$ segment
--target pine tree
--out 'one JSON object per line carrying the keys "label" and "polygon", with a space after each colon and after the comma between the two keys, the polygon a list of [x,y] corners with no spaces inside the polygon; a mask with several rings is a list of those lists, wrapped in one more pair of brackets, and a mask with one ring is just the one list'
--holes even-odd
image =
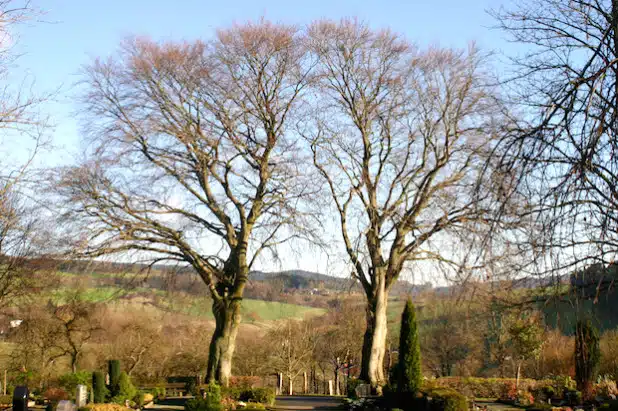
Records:
{"label": "pine tree", "polygon": [[593,384],[598,374],[600,362],[600,352],[598,331],[592,324],[589,319],[585,321],[579,321],[576,326],[576,331],[575,335],[576,339],[575,350],[575,366],[577,387],[587,399],[592,395],[592,390]]}
{"label": "pine tree", "polygon": [[397,391],[400,393],[410,393],[414,394],[420,390],[422,381],[420,348],[416,318],[415,307],[409,298],[402,315],[399,350],[399,359],[397,369]]}

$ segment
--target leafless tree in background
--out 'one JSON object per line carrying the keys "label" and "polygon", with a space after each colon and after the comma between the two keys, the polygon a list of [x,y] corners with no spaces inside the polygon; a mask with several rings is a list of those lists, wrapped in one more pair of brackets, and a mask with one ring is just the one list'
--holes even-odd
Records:
{"label": "leafless tree in background", "polygon": [[527,120],[503,139],[496,153],[502,168],[518,176],[513,193],[526,197],[533,207],[521,211],[535,217],[537,230],[521,240],[517,246],[530,249],[536,263],[528,269],[534,273],[563,275],[594,263],[610,264],[615,262],[618,245],[618,162],[617,158],[618,98],[618,0],[532,0],[493,13],[502,29],[515,41],[527,46],[527,53],[515,58],[516,78],[511,81],[513,99],[521,108]]}
{"label": "leafless tree in background", "polygon": [[461,250],[449,244],[449,237],[465,230],[465,238],[473,238],[478,224],[490,213],[473,193],[476,180],[498,123],[497,112],[500,106],[493,89],[487,85],[482,56],[474,47],[466,51],[431,49],[420,53],[404,39],[387,31],[373,31],[365,25],[353,21],[327,22],[315,23],[310,30],[312,51],[318,56],[320,81],[313,124],[304,126],[303,133],[311,143],[314,163],[326,183],[338,215],[344,245],[353,267],[353,275],[362,285],[367,298],[366,330],[360,379],[368,381],[377,392],[385,382],[383,365],[387,332],[387,306],[389,289],[409,263],[429,260],[455,264]]}
{"label": "leafless tree in background", "polygon": [[206,42],[158,44],[144,39],[127,40],[119,57],[104,61],[98,60],[87,68],[85,103],[90,132],[94,139],[90,157],[81,166],[65,170],[59,188],[67,201],[67,217],[82,224],[85,234],[81,257],[89,258],[133,252],[153,262],[178,262],[193,267],[210,290],[217,327],[211,339],[207,379],[227,385],[230,376],[244,288],[251,268],[265,250],[275,250],[279,244],[301,235],[299,229],[310,225],[304,220],[311,215],[302,209],[301,200],[310,194],[311,185],[301,181],[298,144],[288,124],[295,118],[300,99],[311,79],[304,43],[295,27],[260,22],[218,31],[216,41]]}
{"label": "leafless tree in background", "polygon": [[[38,96],[32,93],[26,81],[18,85],[9,80],[10,70],[18,56],[14,52],[13,47],[17,39],[17,26],[30,19],[38,13],[27,1],[8,0],[0,2],[0,308],[4,308],[29,292],[36,269],[34,264],[28,264],[39,252],[34,236],[41,228],[41,224],[32,214],[32,204],[26,199],[24,187],[29,181],[33,162],[37,154],[45,144],[45,131],[48,125],[46,119],[39,114],[40,105],[48,96]],[[10,150],[15,147],[20,149],[16,152]]]}

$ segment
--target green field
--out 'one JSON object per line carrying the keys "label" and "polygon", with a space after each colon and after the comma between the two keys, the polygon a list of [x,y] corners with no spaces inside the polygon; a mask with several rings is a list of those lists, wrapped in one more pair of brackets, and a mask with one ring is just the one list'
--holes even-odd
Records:
{"label": "green field", "polygon": [[[125,289],[118,287],[109,286],[89,288],[78,291],[67,288],[58,289],[47,295],[55,302],[62,303],[75,293],[84,301],[114,305],[118,303],[132,302],[132,297],[141,297],[162,310],[179,313],[204,319],[213,319],[211,298],[204,296],[199,296],[177,293],[170,295],[161,290],[146,288]],[[272,302],[259,300],[243,299],[241,313],[243,323],[261,323],[281,320],[289,318],[300,319],[323,315],[326,311],[324,309],[278,302]],[[142,304],[138,301],[132,304]]]}

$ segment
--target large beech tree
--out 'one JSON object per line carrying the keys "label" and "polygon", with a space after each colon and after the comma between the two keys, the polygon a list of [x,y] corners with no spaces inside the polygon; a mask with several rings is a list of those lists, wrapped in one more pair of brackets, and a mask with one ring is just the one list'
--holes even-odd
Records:
{"label": "large beech tree", "polygon": [[316,109],[308,122],[301,127],[312,148],[314,163],[324,180],[337,213],[341,236],[356,278],[363,287],[367,300],[365,333],[360,377],[379,391],[385,382],[383,365],[387,332],[387,307],[389,290],[409,262],[424,260],[454,261],[458,252],[444,246],[448,236],[466,228],[468,237],[475,234],[474,228],[488,213],[473,193],[483,158],[492,138],[498,105],[492,88],[486,84],[482,58],[474,48],[464,51],[440,49],[416,50],[404,39],[387,31],[374,31],[359,22],[347,20],[340,23],[318,22],[310,28],[310,47],[319,60],[317,71],[320,81]]}
{"label": "large beech tree", "polygon": [[309,80],[303,42],[297,28],[261,22],[218,31],[212,42],[172,43],[159,44],[143,38],[125,41],[118,56],[107,60],[97,60],[86,69],[84,77],[86,128],[92,138],[88,157],[82,165],[65,170],[58,187],[67,200],[67,217],[86,228],[80,255],[89,258],[112,254],[130,255],[156,262],[177,262],[191,266],[209,288],[216,325],[210,345],[207,378],[227,385],[240,321],[240,306],[249,271],[261,254],[298,233],[295,229],[306,216],[297,207],[308,186],[299,181],[297,145],[287,123],[294,121],[296,106]]}

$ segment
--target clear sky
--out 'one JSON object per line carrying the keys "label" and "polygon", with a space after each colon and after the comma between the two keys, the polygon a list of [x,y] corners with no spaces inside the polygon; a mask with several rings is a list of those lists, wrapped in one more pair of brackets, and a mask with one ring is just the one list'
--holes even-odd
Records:
{"label": "clear sky", "polygon": [[[43,111],[49,114],[56,127],[53,133],[54,151],[46,154],[43,163],[54,164],[70,163],[80,151],[79,126],[74,114],[80,109],[72,100],[72,86],[79,78],[79,68],[96,57],[106,57],[114,52],[122,38],[129,35],[145,35],[162,40],[208,38],[214,34],[215,29],[263,17],[274,21],[302,24],[321,18],[357,17],[377,28],[388,27],[422,46],[437,44],[444,46],[464,47],[473,40],[484,50],[503,51],[508,45],[503,39],[503,34],[490,28],[494,23],[486,10],[508,4],[509,0],[355,0],[310,0],[304,1],[266,0],[258,1],[244,0],[222,1],[198,0],[34,0],[35,5],[46,11],[39,22],[21,27],[16,51],[22,54],[14,74],[26,75],[36,80],[35,91],[42,92],[59,89],[56,100],[43,106]],[[316,262],[308,265],[298,262],[304,269],[326,271]]]}

